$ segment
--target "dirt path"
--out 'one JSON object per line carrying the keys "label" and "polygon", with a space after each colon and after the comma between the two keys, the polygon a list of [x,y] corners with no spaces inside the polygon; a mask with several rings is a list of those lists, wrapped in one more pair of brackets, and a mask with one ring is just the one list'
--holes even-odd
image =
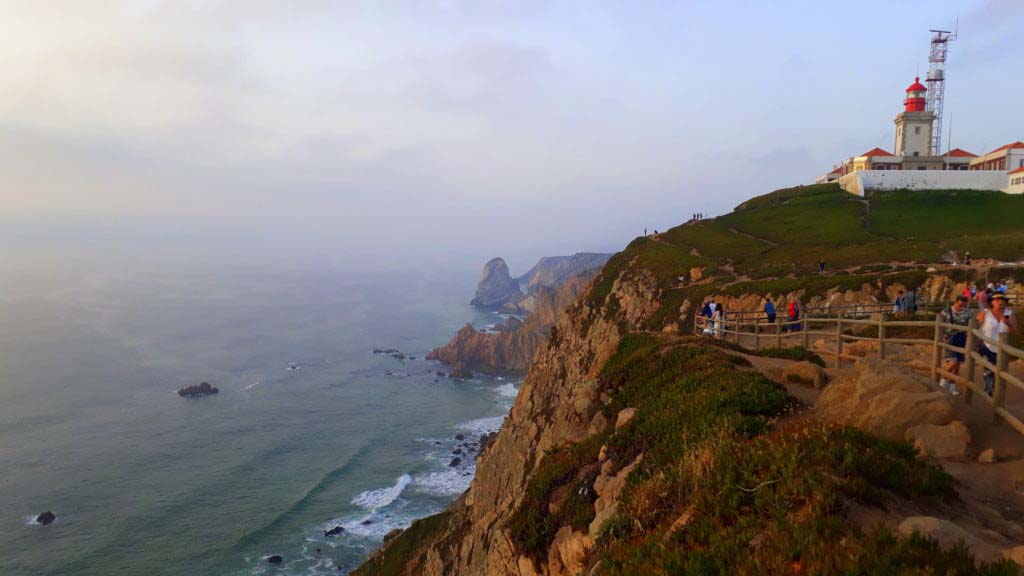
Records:
{"label": "dirt path", "polygon": [[758,241],[765,243],[773,247],[779,246],[779,244],[767,239],[755,236],[738,230],[734,228],[727,228],[730,232]]}

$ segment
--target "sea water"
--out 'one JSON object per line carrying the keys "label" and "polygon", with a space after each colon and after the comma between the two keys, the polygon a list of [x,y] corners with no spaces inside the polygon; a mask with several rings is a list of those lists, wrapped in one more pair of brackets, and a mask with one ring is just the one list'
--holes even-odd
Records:
{"label": "sea water", "polygon": [[[476,440],[499,427],[516,394],[517,379],[481,376],[461,381],[435,375],[446,368],[423,358],[467,321],[483,328],[502,320],[466,306],[476,273],[332,274],[97,273],[63,277],[4,278],[0,294],[0,561],[3,575],[156,575],[345,574],[359,565],[389,531],[441,510],[468,486],[475,471]],[[216,396],[190,399],[177,396],[176,390],[204,380],[220,389]],[[35,526],[34,515],[51,509],[58,517],[50,526]],[[372,353],[374,348],[400,350],[407,359]],[[273,553],[283,557],[279,565],[265,562]],[[341,534],[323,535],[339,525]]]}

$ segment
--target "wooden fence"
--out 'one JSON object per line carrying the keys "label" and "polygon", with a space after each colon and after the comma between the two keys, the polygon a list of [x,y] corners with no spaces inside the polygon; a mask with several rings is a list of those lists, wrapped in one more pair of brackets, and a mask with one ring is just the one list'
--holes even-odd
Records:
{"label": "wooden fence", "polygon": [[[693,332],[731,341],[750,348],[801,346],[810,349],[812,340],[825,339],[827,348],[814,348],[814,352],[832,358],[835,366],[840,368],[844,361],[856,361],[864,356],[845,353],[844,344],[866,340],[877,344],[877,357],[886,359],[887,345],[899,344],[931,346],[933,363],[927,373],[934,385],[942,378],[962,385],[964,403],[971,404],[975,395],[991,405],[994,421],[1003,420],[1024,436],[1024,422],[1006,408],[1007,383],[1013,385],[1018,392],[1024,393],[1024,382],[1007,370],[1011,359],[1024,359],[1024,351],[1009,345],[1005,333],[996,340],[986,337],[977,326],[973,313],[968,327],[943,323],[938,313],[933,320],[891,319],[886,312],[875,312],[876,318],[859,317],[862,313],[837,310],[831,315],[807,316],[795,321],[767,322],[764,316],[737,314],[717,322],[699,315],[695,319]],[[956,352],[964,356],[959,375],[949,372],[944,367],[945,351]],[[991,395],[974,380],[979,367],[993,375],[993,389]],[[964,347],[953,346],[943,339],[944,330],[967,334]],[[891,334],[926,329],[929,337],[908,337]],[[995,362],[991,362],[978,349],[985,344],[994,349]]]}

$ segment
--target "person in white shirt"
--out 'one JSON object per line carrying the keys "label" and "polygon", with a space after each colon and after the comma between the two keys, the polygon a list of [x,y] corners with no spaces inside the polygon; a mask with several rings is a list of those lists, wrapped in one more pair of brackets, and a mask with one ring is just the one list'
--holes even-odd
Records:
{"label": "person in white shirt", "polygon": [[[1006,294],[995,292],[990,297],[990,307],[979,312],[976,319],[983,335],[993,341],[997,341],[1002,333],[1017,333],[1016,319],[1006,307],[1007,298]],[[987,341],[983,341],[979,347],[979,353],[987,359],[990,363],[995,364],[997,360],[997,346]],[[994,393],[995,373],[985,367],[983,372],[986,391],[991,397]]]}

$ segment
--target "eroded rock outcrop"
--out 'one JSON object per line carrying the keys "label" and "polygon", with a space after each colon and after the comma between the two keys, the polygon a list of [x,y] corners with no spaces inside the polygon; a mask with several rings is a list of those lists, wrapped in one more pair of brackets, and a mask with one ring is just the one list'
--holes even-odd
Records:
{"label": "eroded rock outcrop", "polygon": [[519,285],[511,276],[506,262],[501,257],[496,257],[487,262],[484,267],[474,297],[471,301],[471,305],[486,308],[499,308],[507,302],[519,300],[523,296]]}
{"label": "eroded rock outcrop", "polygon": [[542,287],[537,290],[537,301],[533,313],[523,322],[510,318],[503,327],[493,332],[480,332],[467,323],[445,346],[437,348],[428,354],[427,359],[438,360],[449,365],[463,364],[472,369],[485,372],[526,371],[536,351],[546,338],[549,330],[554,324],[559,311],[575,301],[586,288],[596,272],[575,276],[564,282],[556,289]]}
{"label": "eroded rock outcrop", "polygon": [[561,535],[551,549],[547,565],[536,564],[516,550],[505,525],[523,497],[529,475],[545,453],[555,447],[582,440],[593,432],[601,405],[597,377],[606,360],[614,353],[623,334],[636,329],[658,309],[661,292],[654,277],[641,270],[621,273],[600,302],[578,301],[556,317],[548,338],[540,345],[514,404],[498,436],[480,454],[476,477],[469,490],[450,507],[441,526],[421,542],[415,551],[406,558],[406,573],[439,576],[443,574],[521,575],[525,574],[570,575],[592,539],[586,534],[569,532]]}
{"label": "eroded rock outcrop", "polygon": [[864,431],[895,440],[904,440],[908,429],[924,424],[943,426],[953,421],[953,409],[946,396],[930,387],[926,379],[910,369],[903,366],[876,359],[864,359],[857,362],[852,374],[838,378],[824,390],[815,405],[815,414],[826,420],[859,428]]}

